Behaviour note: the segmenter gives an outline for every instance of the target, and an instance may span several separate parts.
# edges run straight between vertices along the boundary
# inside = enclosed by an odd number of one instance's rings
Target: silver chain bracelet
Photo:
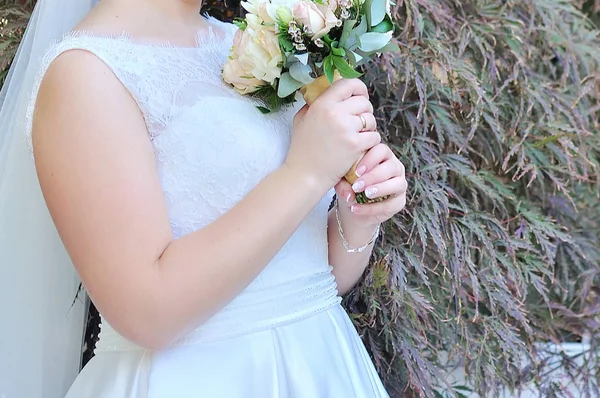
[[[338,228],[338,232],[341,239],[344,247],[348,253],[361,253],[374,243],[378,237],[381,229],[381,225],[378,225],[376,230],[370,240],[364,245],[357,248],[351,248],[345,237],[341,223],[339,212],[339,202],[336,197],[335,206],[335,214]]]

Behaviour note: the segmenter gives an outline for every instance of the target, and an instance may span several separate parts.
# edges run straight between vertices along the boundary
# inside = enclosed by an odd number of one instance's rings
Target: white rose
[[[278,18],[277,12],[281,9],[285,9],[291,11],[294,6],[298,0],[270,0],[266,5],[267,12],[272,20],[277,20]]]
[[[243,31],[239,30],[234,37],[233,49],[232,54],[225,64],[223,70],[223,78],[226,83],[233,85],[236,90],[241,94],[248,94],[256,91],[261,86],[266,83],[252,76],[252,70],[254,65],[240,61],[239,53],[240,54],[245,52],[249,41],[251,41],[253,37]]]
[[[289,10],[291,10],[294,5],[298,0],[248,0],[241,3],[242,7],[250,14],[255,15],[263,21],[269,24],[274,23],[278,18],[277,11],[282,8]],[[247,13],[246,17],[248,17]]]
[[[297,2],[292,10],[292,14],[295,20],[309,29],[312,35],[312,39],[314,40],[324,37],[338,23],[338,19],[334,14],[331,8],[325,5],[317,5],[309,0],[303,0],[298,2]]]
[[[269,3],[269,0],[249,0],[241,2],[241,6],[249,13],[256,15],[258,15],[258,11],[260,6],[263,4]]]

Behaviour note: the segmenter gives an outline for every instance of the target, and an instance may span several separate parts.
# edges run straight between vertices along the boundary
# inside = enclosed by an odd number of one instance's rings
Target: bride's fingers
[[[357,128],[359,132],[372,131],[377,131],[377,122],[375,116],[371,113],[363,113],[357,116],[356,115],[356,120]]]
[[[352,190],[351,184],[350,184],[343,178],[335,187],[335,191],[339,201],[343,202],[347,204],[354,203],[355,201],[355,194]]]
[[[396,177],[389,180],[376,184],[369,186],[364,190],[365,196],[370,199],[376,199],[382,197],[405,194],[407,190],[407,182],[404,177]]]
[[[363,192],[366,188],[383,182],[399,176],[403,176],[397,162],[392,159],[389,159],[375,166],[372,170],[368,171],[357,180],[355,182],[352,187],[355,193]],[[361,172],[358,168],[357,172]]]
[[[340,106],[344,111],[350,114],[359,115],[364,113],[368,113],[373,114],[374,110],[373,106],[369,99],[363,96],[354,96],[342,102]]]
[[[354,213],[361,216],[374,217],[380,222],[384,222],[391,218],[403,209],[406,204],[406,194],[404,193],[397,196],[393,196],[386,200],[381,202],[365,204],[356,204],[352,205],[351,210]]]
[[[372,171],[372,170],[383,162],[393,157],[393,154],[387,145],[380,143],[367,151],[364,157],[360,161],[356,169],[358,177],[364,176],[368,172]]]

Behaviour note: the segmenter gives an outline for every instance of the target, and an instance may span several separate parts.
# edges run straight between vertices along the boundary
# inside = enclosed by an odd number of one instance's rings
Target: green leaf
[[[474,391],[469,387],[464,385],[455,385],[454,384],[453,389],[470,393]]]
[[[388,31],[393,31],[394,27],[394,25],[392,21],[390,16],[386,14],[384,19],[378,25],[374,26],[371,30],[372,32],[385,33],[390,32]]]
[[[333,43],[332,41],[331,49],[333,54],[339,56],[345,56],[346,54],[345,50],[343,48],[339,48],[339,42],[335,41]]]
[[[381,23],[384,19],[387,14],[386,4],[386,0],[371,0],[370,11],[370,26],[373,27]]]
[[[334,80],[334,68],[333,57],[330,55],[324,59],[324,63],[323,68],[325,75],[330,83],[331,84],[333,84]]]
[[[290,53],[294,50],[294,46],[292,41],[289,35],[280,33],[278,36],[280,47],[285,53]]]
[[[247,21],[244,19],[240,18],[236,18],[233,22],[240,30],[244,31],[247,27]]]
[[[304,84],[309,84],[314,80],[311,76],[312,69],[310,66],[297,62],[290,66],[289,71],[292,78]]]
[[[340,73],[343,78],[350,79],[360,77],[362,74],[350,66],[346,60],[342,57],[334,56],[333,61],[335,67]]]
[[[257,106],[257,109],[263,114],[267,114],[271,113],[271,110],[265,107],[261,106]]]
[[[277,94],[279,98],[285,98],[289,96],[302,87],[304,84],[294,79],[288,71],[280,77],[279,81]]]
[[[369,53],[370,52],[379,51],[383,48],[390,42],[391,38],[389,35],[381,33],[372,32],[368,32],[359,37],[359,47],[361,51]]]

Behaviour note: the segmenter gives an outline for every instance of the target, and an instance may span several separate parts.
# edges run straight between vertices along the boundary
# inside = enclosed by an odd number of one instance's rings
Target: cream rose
[[[338,0],[330,0],[325,3],[327,3],[327,7],[333,12],[334,12],[337,10],[338,6]]]
[[[241,63],[245,65],[252,65],[251,73],[253,77],[267,82],[272,85],[276,78],[280,78],[281,72],[282,54],[279,45],[279,41],[275,33],[269,30],[262,29],[257,31],[250,30],[247,34],[253,38],[248,41],[246,47],[238,52],[240,54],[239,58]]]
[[[247,30],[251,36],[252,35],[256,34],[253,32],[261,31],[259,30],[265,29],[265,26],[263,26],[263,20],[259,17],[253,14],[246,14]]]
[[[257,15],[260,18],[266,23],[270,24],[274,22],[274,19],[269,15],[267,7],[267,3],[263,3],[259,6]]]
[[[265,82],[258,79],[252,75],[253,64],[241,60],[238,54],[242,54],[246,51],[248,43],[253,39],[250,35],[240,29],[234,37],[233,50],[231,56],[224,65],[223,72],[223,78],[226,83],[233,85],[236,91],[243,95],[254,92],[261,86],[265,84]]]
[[[309,29],[312,35],[312,39],[314,40],[324,37],[338,22],[338,20],[331,8],[327,5],[318,5],[309,0],[302,0],[295,4],[292,10],[292,15],[296,21]]]

